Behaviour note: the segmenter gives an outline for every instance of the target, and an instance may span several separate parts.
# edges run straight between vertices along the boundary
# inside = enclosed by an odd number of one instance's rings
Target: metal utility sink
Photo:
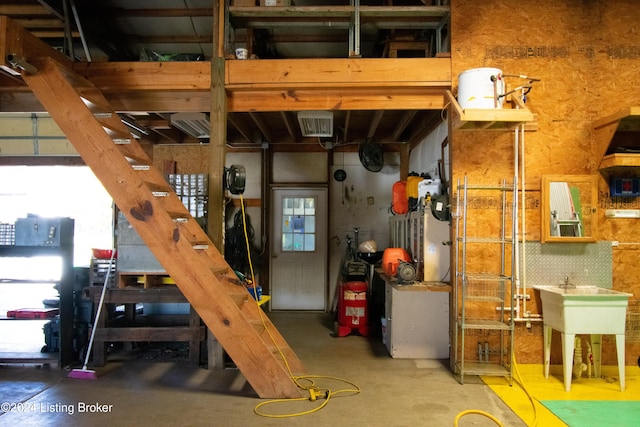
[[[594,363],[594,371],[596,378],[600,376],[601,334],[611,334],[616,336],[616,342],[621,391],[624,391],[625,383],[624,371],[625,359],[624,349],[625,345],[625,333],[626,311],[631,294],[593,286],[572,286],[557,285],[553,286],[533,286],[540,291],[544,329],[544,345],[545,377],[548,377],[552,328],[562,333],[563,357],[563,366],[565,390],[570,392],[575,338],[575,334],[590,334]]]
[[[533,288],[549,292],[566,296],[585,296],[588,298],[580,298],[586,300],[591,300],[593,295],[602,296],[618,296],[631,295],[629,294],[609,289],[602,288],[595,286],[586,286],[564,287],[564,285],[558,285],[556,286],[536,286]]]

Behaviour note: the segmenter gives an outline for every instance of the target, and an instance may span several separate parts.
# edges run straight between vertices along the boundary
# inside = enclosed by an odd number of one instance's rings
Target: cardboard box
[[[282,7],[291,6],[291,0],[260,0],[260,6],[263,7]]]

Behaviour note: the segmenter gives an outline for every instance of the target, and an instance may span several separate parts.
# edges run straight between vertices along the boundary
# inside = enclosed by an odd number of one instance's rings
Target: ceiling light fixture
[[[210,124],[208,115],[204,113],[176,113],[171,115],[171,124],[186,133],[194,137],[201,139],[205,139],[210,137]]]
[[[302,111],[297,113],[298,120],[301,130],[303,136],[308,137],[329,137],[333,136],[333,113],[329,111]]]

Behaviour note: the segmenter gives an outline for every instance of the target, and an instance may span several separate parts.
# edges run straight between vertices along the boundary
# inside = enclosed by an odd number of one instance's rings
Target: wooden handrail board
[[[112,197],[120,209],[202,319],[224,348],[259,396],[272,398],[287,397],[299,397],[301,393],[283,362],[274,356],[270,349],[274,344],[263,340],[250,322],[265,316],[257,304],[243,304],[240,308],[231,296],[237,292],[238,286],[228,274],[216,275],[210,268],[214,266],[228,265],[220,253],[194,219],[186,212],[187,223],[176,223],[172,219],[180,200],[171,189],[165,197],[154,197],[138,173],[114,146],[113,142],[100,123],[82,101],[73,86],[66,80],[62,66],[50,59],[37,62],[38,73],[22,76],[34,93]],[[274,327],[270,332],[277,344],[290,355],[289,364],[294,373],[303,372],[302,364]],[[204,250],[194,250],[194,242],[208,242]],[[131,143],[134,147],[138,142],[132,139]]]

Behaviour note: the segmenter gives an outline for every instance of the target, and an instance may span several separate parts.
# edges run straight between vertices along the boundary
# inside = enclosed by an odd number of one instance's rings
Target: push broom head
[[[109,280],[111,270],[116,252],[114,248],[109,255],[111,255],[108,268],[105,277],[105,279],[101,293],[100,299],[93,324],[90,339],[88,344],[83,366],[81,369],[72,369],[68,375],[68,378],[83,379],[89,379],[93,380],[98,378],[95,371],[87,369],[87,367],[97,328],[100,313],[102,309]]]
[[[72,369],[68,375],[68,378],[81,379],[85,379],[92,380],[97,379],[97,376],[95,371],[84,368],[82,369]]]

